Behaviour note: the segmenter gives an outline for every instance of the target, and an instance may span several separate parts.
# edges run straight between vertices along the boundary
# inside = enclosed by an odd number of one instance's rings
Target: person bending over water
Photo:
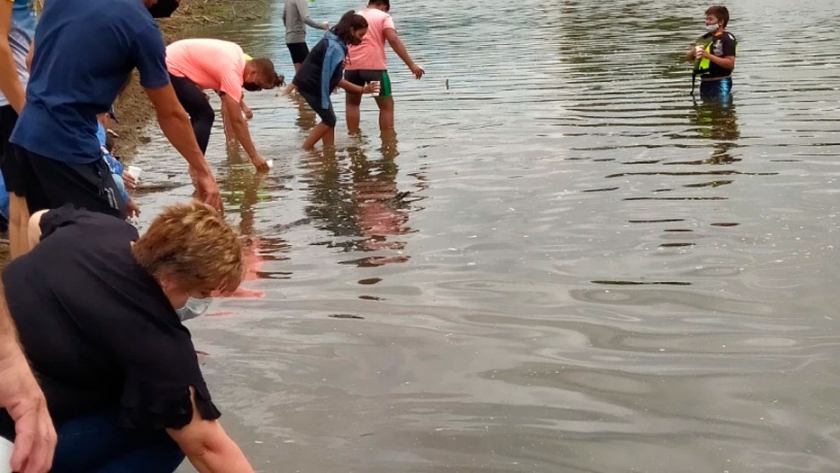
[[[368,29],[368,24],[365,18],[349,10],[342,17],[338,24],[325,34],[323,39],[316,45],[307,57],[293,81],[293,85],[306,101],[320,117],[322,121],[311,129],[308,137],[303,144],[304,149],[312,149],[318,141],[323,140],[323,144],[330,147],[334,145],[334,133],[337,120],[330,97],[331,92],[338,87],[360,94],[378,92],[379,86],[373,83],[361,86],[350,83],[342,78],[344,62],[347,55],[347,45],[352,44],[356,45],[360,44]]]
[[[390,0],[370,0],[368,8],[358,13],[368,21],[368,31],[361,43],[350,47],[345,74],[345,79],[354,84],[361,86],[371,82],[381,82],[381,89],[376,101],[380,110],[379,123],[381,131],[394,128],[394,104],[390,79],[387,68],[385,45],[386,39],[394,51],[403,61],[417,79],[421,79],[426,72],[413,61],[397,32],[392,18],[388,13],[390,9]],[[351,133],[359,132],[361,95],[348,90],[346,94],[346,117],[348,129]]]
[[[220,415],[204,382],[190,334],[183,322],[204,313],[210,302],[209,295],[215,290],[233,291],[243,278],[243,254],[239,238],[211,206],[195,201],[166,208],[140,237],[134,227],[117,217],[67,207],[35,213],[30,220],[30,252],[12,262],[2,274],[0,309],[6,306],[17,327],[20,342],[43,391],[59,437],[51,472],[56,473],[107,471],[173,473],[186,455],[199,472],[253,472],[249,462],[218,421]],[[15,430],[6,411],[0,409],[0,436],[13,441]]]
[[[166,64],[178,99],[189,115],[194,132],[202,153],[206,153],[215,114],[204,93],[204,89],[214,90],[220,95],[226,125],[230,124],[237,139],[242,145],[255,167],[261,171],[268,171],[268,165],[265,159],[258,154],[251,138],[244,112],[249,112],[243,101],[243,88],[250,91],[271,89],[283,84],[283,78],[278,75],[271,60],[264,58],[252,59],[244,53],[240,46],[231,42],[213,39],[187,39],[174,42],[166,48]]]

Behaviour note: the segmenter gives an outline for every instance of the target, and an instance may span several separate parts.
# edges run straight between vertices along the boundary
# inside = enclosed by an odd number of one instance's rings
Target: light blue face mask
[[[212,302],[213,298],[210,297],[199,299],[188,295],[188,299],[183,307],[176,309],[176,312],[182,322],[199,316],[206,312]]]
[[[707,32],[714,32],[718,30],[719,29],[719,25],[716,23],[714,24],[707,24],[706,26]]]

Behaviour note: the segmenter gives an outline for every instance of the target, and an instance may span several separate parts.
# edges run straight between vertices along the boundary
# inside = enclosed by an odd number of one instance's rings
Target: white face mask
[[[714,24],[706,25],[706,28],[708,32],[714,32],[718,30],[719,28],[718,24],[716,23]]]
[[[202,315],[209,307],[212,302],[212,297],[200,299],[188,296],[188,299],[183,307],[176,309],[176,312],[182,322]]]

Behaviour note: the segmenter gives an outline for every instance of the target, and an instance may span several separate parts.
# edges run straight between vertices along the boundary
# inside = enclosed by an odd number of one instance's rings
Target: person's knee
[[[388,97],[384,98],[377,98],[377,103],[381,111],[393,112],[394,108],[394,101],[392,97]]]

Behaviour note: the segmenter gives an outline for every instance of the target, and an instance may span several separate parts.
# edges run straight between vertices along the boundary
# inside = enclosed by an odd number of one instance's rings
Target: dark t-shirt
[[[317,43],[307,56],[306,60],[302,64],[300,70],[295,75],[293,83],[298,89],[313,96],[323,99],[322,94],[322,75],[325,61],[330,43],[328,39],[324,38]],[[332,71],[327,71],[329,74],[329,88],[328,93],[331,93],[334,88],[337,87],[343,76],[344,66],[340,65]]]
[[[711,46],[710,50],[711,54],[717,57],[721,57],[736,56],[737,40],[734,35],[728,32],[724,32],[716,37],[716,33],[708,33],[702,37],[706,41],[711,41]],[[709,69],[708,73],[702,75],[703,78],[727,77],[732,74],[732,69],[725,69],[710,61]]]
[[[26,103],[11,139],[16,144],[36,154],[64,162],[79,164],[95,162],[102,157],[96,134],[97,126],[96,115],[109,110],[133,69],[138,68],[142,87],[154,89],[168,85],[169,77],[165,62],[165,44],[159,28],[141,0],[61,0],[46,2],[35,33],[35,48],[30,79],[26,91]]]
[[[184,327],[156,280],[135,262],[130,244],[138,238],[136,229],[118,218],[66,206],[46,213],[41,219],[42,241],[28,254],[12,262],[2,274],[8,306],[18,330],[21,343],[45,394],[50,413],[56,425],[70,418],[105,409],[119,409],[123,427],[153,430],[184,427],[193,417],[188,387],[195,386],[199,414],[206,419],[216,419],[221,415],[212,402],[201,374],[189,331]],[[0,410],[0,435],[12,440],[13,426],[5,410]]]

